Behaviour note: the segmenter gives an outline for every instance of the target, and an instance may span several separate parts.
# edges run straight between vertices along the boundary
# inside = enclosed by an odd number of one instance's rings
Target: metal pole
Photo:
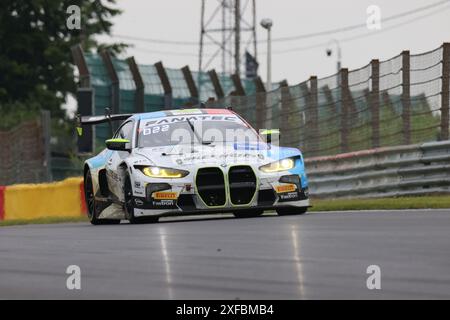
[[[372,89],[369,95],[369,99],[371,111],[372,133],[372,147],[377,149],[380,145],[380,102],[379,81],[380,83],[379,74],[379,60],[375,59],[371,61],[371,85]]]
[[[336,62],[337,68],[337,73],[339,73],[341,69],[342,52],[341,49],[339,41],[336,39],[331,39],[329,42],[328,46],[330,46],[331,43],[333,43],[336,45],[337,53],[337,64]],[[331,49],[327,49],[327,55],[331,56]]]
[[[341,64],[342,54],[340,45],[338,41],[336,39],[335,42],[336,40],[337,50],[337,72],[339,73],[341,69]]]
[[[271,28],[268,28],[267,50],[267,83],[266,81],[267,92],[270,92],[272,89],[271,70]]]
[[[41,110],[41,123],[43,138],[43,162],[45,181],[48,182],[52,181],[51,158],[50,142],[51,132],[50,133],[51,127],[51,120],[50,111],[46,110]]]
[[[204,36],[205,30],[204,24],[205,6],[205,0],[202,0],[201,7],[201,29],[200,36],[199,57],[198,76],[197,80],[199,97],[201,96],[202,85],[201,81],[202,67],[203,45]]]
[[[349,143],[348,139],[349,135],[349,94],[350,94],[348,84],[348,69],[340,69],[340,73],[341,89],[340,87],[342,103],[341,114],[341,153],[345,153],[349,151]]]
[[[222,73],[226,74],[226,31],[225,33],[226,25],[226,0],[222,0],[222,22],[221,20],[222,26],[222,69]]]
[[[240,0],[235,0],[235,73],[239,75],[240,75],[240,13],[241,15],[240,8]]]
[[[254,53],[254,57],[258,62],[257,49],[257,41],[256,24],[256,19],[257,21],[256,14],[256,0],[253,0],[252,4],[253,8],[253,39]]]
[[[402,104],[402,109],[403,131],[403,144],[407,145],[411,143],[411,111],[410,88],[410,51],[402,51],[402,94],[401,98]]]
[[[272,127],[273,108],[272,103],[272,95],[271,91],[272,91],[271,69],[271,26],[268,26],[267,29],[268,33],[267,34],[267,69],[266,90],[267,91],[266,96],[267,100],[266,105],[267,110],[266,114],[267,116],[267,120],[266,124],[269,129],[273,128]]]
[[[440,136],[440,140],[449,140],[449,122],[450,88],[450,43],[444,43],[443,46],[442,64],[441,97],[441,117]]]

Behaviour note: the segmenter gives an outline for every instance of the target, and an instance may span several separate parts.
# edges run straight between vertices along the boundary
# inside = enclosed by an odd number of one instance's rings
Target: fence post
[[[372,138],[372,147],[377,149],[380,145],[380,130],[379,126],[380,122],[380,104],[379,81],[379,60],[375,59],[371,61],[371,85],[370,102],[371,106]]]
[[[100,52],[105,67],[109,78],[111,82],[111,111],[114,115],[120,113],[120,85],[118,76],[112,61],[111,55],[108,50],[104,50]],[[118,127],[118,123],[113,123],[114,131]]]
[[[224,98],[225,95],[219,79],[215,69],[213,69],[207,72],[213,85],[217,98],[217,99],[221,99]]]
[[[349,109],[349,99],[348,94],[349,96],[348,75],[348,69],[346,68],[340,69],[341,101],[341,153],[345,153],[349,151],[348,139],[349,131],[348,121]]]
[[[145,85],[142,78],[139,68],[136,63],[134,57],[130,57],[126,60],[133,78],[136,90],[135,91],[135,111],[138,113],[143,113],[145,109]]]
[[[266,118],[266,102],[265,91],[266,91],[263,83],[260,77],[258,75],[258,77],[254,79],[255,86],[256,90],[256,128],[257,130],[264,129],[265,122]]]
[[[48,182],[52,181],[51,161],[50,138],[50,131],[51,125],[50,110],[41,110],[41,123],[43,142],[43,165],[44,169],[45,181]]]
[[[171,84],[163,63],[161,61],[154,64],[154,65],[157,71],[157,73],[162,85],[164,93],[164,105],[165,109],[169,109],[173,107],[173,92]]]
[[[91,86],[90,75],[85,58],[84,53],[80,44],[77,45],[73,46],[72,45],[71,50],[75,65],[77,65],[77,66],[79,73],[79,87],[81,87],[86,88]]]
[[[314,139],[318,142],[315,143],[315,149],[320,149],[319,143],[319,139],[315,137],[317,137],[319,133],[318,120],[318,85],[317,76],[311,76],[310,79],[309,106],[306,106],[310,109],[309,111],[311,124],[310,127],[312,132],[308,139]]]
[[[289,120],[291,111],[290,104],[291,97],[290,96],[289,87],[285,86],[280,87],[281,93],[281,120],[279,124],[281,134],[280,137],[280,144],[290,146],[292,136],[294,135],[291,124]]]
[[[234,94],[238,96],[245,96],[246,94],[245,90],[242,84],[242,82],[239,75],[237,74],[232,74],[230,77],[232,81],[235,88]]]
[[[442,66],[442,78],[441,107],[441,111],[440,140],[449,140],[449,119],[450,81],[450,43],[443,43]]]
[[[181,69],[186,83],[188,87],[191,97],[191,102],[195,105],[199,104],[199,93],[196,85],[189,67],[187,64],[186,66]]]
[[[402,95],[401,99],[402,103],[402,109],[403,131],[403,143],[407,145],[411,143],[411,132],[410,115],[411,111],[410,98],[410,51],[403,51],[402,54]]]

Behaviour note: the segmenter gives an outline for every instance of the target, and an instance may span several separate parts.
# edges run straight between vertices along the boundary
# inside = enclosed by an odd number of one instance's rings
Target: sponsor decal
[[[201,114],[203,113],[202,110],[198,109],[183,109],[179,110],[175,110],[171,111],[171,114],[174,115],[191,114]]]
[[[295,184],[286,184],[284,185],[279,185],[275,187],[275,189],[277,193],[284,193],[296,191],[297,188]]]
[[[173,200],[157,200],[159,201],[154,201],[152,202],[153,206],[158,206],[171,207],[175,207],[175,201]]]
[[[197,161],[208,159],[218,159],[222,160],[233,159],[257,159],[257,160],[261,159],[259,155],[252,154],[248,153],[229,153],[217,155],[213,153],[209,153],[207,154],[203,154],[192,156],[188,156],[181,159],[182,162],[186,162]]]
[[[143,125],[144,129],[148,129],[147,127],[154,125],[160,125],[155,133],[163,132],[168,130],[168,125],[173,123],[184,122],[188,120],[193,121],[236,121],[239,119],[233,115],[216,115],[200,114],[200,115],[169,117],[158,119],[154,119],[146,121]],[[153,132],[147,131],[143,131],[150,135]]]
[[[283,193],[279,194],[280,200],[281,201],[288,201],[297,200],[298,198],[298,193],[296,192],[285,192],[287,193]]]
[[[205,110],[207,114],[232,114],[232,112],[230,110],[226,109],[202,109]]]
[[[167,132],[169,129],[169,125],[167,125],[157,126],[159,125],[147,128],[144,128],[143,131],[143,135],[157,134],[161,132]]]
[[[157,200],[173,200],[178,198],[178,193],[176,192],[154,192],[152,195],[153,198]]]

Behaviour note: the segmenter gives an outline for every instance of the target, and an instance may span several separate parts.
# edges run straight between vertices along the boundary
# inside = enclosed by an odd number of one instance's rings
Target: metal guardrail
[[[444,141],[395,147],[388,147],[342,154],[326,157],[318,157],[305,159],[310,185],[310,193],[312,197],[321,198],[362,198],[419,195],[438,193],[450,193],[450,141]]]

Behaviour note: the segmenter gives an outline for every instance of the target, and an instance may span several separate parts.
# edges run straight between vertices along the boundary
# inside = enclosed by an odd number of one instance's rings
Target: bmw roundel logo
[[[227,168],[227,164],[226,163],[222,163],[221,165],[220,163],[220,166],[225,168],[226,166]]]

